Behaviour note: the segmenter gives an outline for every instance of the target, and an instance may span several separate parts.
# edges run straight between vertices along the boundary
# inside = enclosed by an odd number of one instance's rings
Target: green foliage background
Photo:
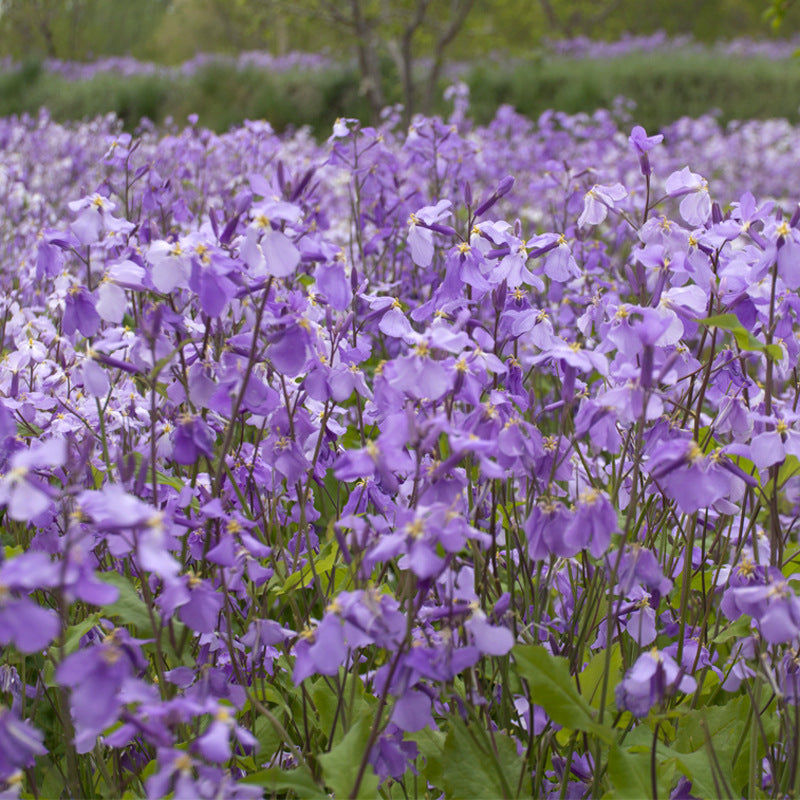
[[[131,131],[144,116],[159,124],[171,117],[180,125],[190,113],[198,113],[201,124],[220,132],[247,119],[267,119],[278,131],[308,124],[317,135],[328,135],[336,116],[376,118],[376,102],[370,104],[363,70],[355,57],[360,39],[346,18],[350,4],[321,0],[0,0],[0,55],[23,62],[22,71],[0,74],[0,114],[36,113],[43,106],[59,121],[82,119],[113,111]],[[742,60],[704,53],[641,54],[597,61],[579,61],[543,55],[541,39],[586,35],[607,40],[662,30],[671,35],[690,35],[700,42],[742,36],[790,36],[800,29],[800,4],[781,0],[781,25],[777,33],[769,22],[769,0],[499,0],[475,0],[464,26],[446,50],[447,59],[468,65],[462,76],[470,84],[473,118],[487,123],[502,102],[533,118],[549,108],[573,113],[611,107],[620,95],[636,101],[635,121],[654,130],[684,115],[695,116],[717,109],[721,120],[779,117],[797,121],[800,92],[800,60],[775,62],[763,59]],[[206,66],[190,77],[140,76],[125,78],[109,73],[84,82],[68,82],[42,68],[43,58],[90,60],[102,56],[130,55],[168,65],[182,62],[199,53],[237,53],[247,50],[268,50],[276,54],[298,50],[328,54],[338,66],[323,71],[270,73],[218,63]],[[418,0],[358,0],[380,65],[381,103],[406,103],[397,51]],[[418,65],[435,53],[435,43],[459,0],[432,0],[425,22],[414,34],[412,54]],[[413,109],[446,114],[449,108],[440,95],[451,77],[440,77],[434,107]],[[425,72],[417,73],[418,86],[425,86]]]
[[[338,5],[325,0],[94,0],[4,0],[0,5],[0,55],[20,59],[52,57],[85,61],[103,55],[131,55],[167,64],[182,62],[199,52],[236,52],[246,49],[267,49],[277,53],[298,50],[346,55],[353,46],[353,37],[330,21],[330,10]],[[454,58],[475,58],[493,51],[524,56],[544,36],[560,38],[582,35],[611,40],[626,34],[646,34],[662,30],[670,35],[689,34],[702,42],[739,36],[766,36],[774,33],[765,15],[771,4],[765,0],[545,0],[476,0],[466,25],[448,52]],[[361,0],[367,18],[380,21],[380,33],[387,38],[400,33],[404,20],[415,8],[415,0]],[[795,3],[786,4],[780,33],[788,36],[800,29],[800,10]],[[432,0],[428,19],[445,19],[450,10],[451,0]],[[420,36],[418,55],[429,54],[435,38]]]
[[[786,118],[797,122],[800,93],[800,63],[752,58],[744,71],[739,60],[698,54],[683,57],[654,59],[641,55],[597,62],[556,59],[527,61],[511,68],[494,65],[475,65],[465,75],[471,91],[471,116],[481,124],[491,120],[499,104],[506,103],[533,119],[549,108],[573,113],[613,107],[615,98],[622,95],[635,101],[634,120],[653,131],[683,116],[699,116],[715,108],[722,124],[734,119]],[[170,80],[155,75],[123,78],[107,73],[87,81],[67,82],[30,61],[21,72],[0,73],[0,115],[38,112],[42,106],[58,121],[78,120],[114,111],[128,130],[134,130],[143,116],[159,124],[171,117],[181,126],[189,114],[198,113],[201,125],[220,132],[247,119],[267,119],[277,131],[308,125],[317,136],[328,136],[337,116],[369,119],[370,109],[359,89],[359,77],[354,67],[343,66],[311,74],[296,72],[277,74],[253,69],[237,70],[233,65],[207,65],[195,77]],[[447,116],[451,108],[440,94],[434,111]],[[398,86],[388,71],[385,81],[390,90]],[[389,102],[401,102],[401,96],[387,92]]]

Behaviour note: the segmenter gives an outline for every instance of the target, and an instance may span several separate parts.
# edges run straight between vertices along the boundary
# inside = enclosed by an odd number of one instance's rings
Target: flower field
[[[218,136],[191,121],[180,132],[123,134],[113,117],[63,127],[42,115],[0,120],[0,337],[3,359],[0,375],[0,796],[114,798],[409,797],[786,797],[800,793],[800,551],[799,319],[800,311],[800,130],[780,120],[719,125],[712,117],[681,120],[652,137],[620,109],[588,115],[546,114],[534,123],[503,107],[487,127],[472,123],[464,88],[454,87],[451,118],[419,118],[405,131],[389,111],[379,130],[342,118],[322,144],[305,132],[278,137],[265,122],[250,122]]]

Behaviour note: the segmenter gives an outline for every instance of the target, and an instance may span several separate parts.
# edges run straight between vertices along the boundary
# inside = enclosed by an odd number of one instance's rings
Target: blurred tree
[[[446,57],[475,60],[491,55],[524,56],[534,51],[542,37],[559,38],[582,35],[611,40],[625,34],[645,34],[663,30],[670,35],[690,34],[702,41],[745,35],[768,35],[771,31],[764,18],[768,15],[783,36],[800,29],[800,2],[796,0],[650,0],[644,5],[641,0],[0,0],[0,54],[21,58],[55,57],[82,60],[96,56],[131,54],[165,63],[176,63],[201,52],[237,52],[249,49],[266,49],[278,54],[293,50],[324,52],[342,61],[352,55],[362,76],[362,89],[375,110],[387,99],[402,99],[409,113],[429,110]]]
[[[43,54],[49,57],[59,56],[55,30],[66,9],[63,0],[4,0],[2,7],[2,27],[7,34],[2,38],[6,40],[16,36],[20,52],[30,55]]]
[[[590,0],[581,0],[570,2],[557,2],[557,0],[539,0],[540,5],[543,10],[551,36],[557,36],[561,38],[569,38],[578,35],[593,36],[615,12],[619,11],[624,4],[624,0],[607,0],[603,2],[594,2]]]
[[[137,0],[133,2],[122,2],[118,0],[0,0],[0,54],[21,58],[41,58],[45,57],[78,60],[105,55],[139,54],[147,39],[151,37],[161,17],[169,8],[172,0]]]
[[[390,64],[396,72],[407,119],[417,111],[428,112],[432,106],[447,52],[463,29],[476,0],[175,0],[171,13],[165,16],[158,40],[163,43],[172,30],[181,30],[185,40],[188,32],[214,31],[218,49],[233,51],[253,48],[284,52],[288,49],[327,50],[340,57],[349,50],[354,55],[361,78],[361,89],[376,117],[386,104],[385,79]]]
[[[774,30],[778,30],[783,24],[787,14],[791,8],[796,4],[796,0],[768,0],[764,14],[765,18],[770,22]]]

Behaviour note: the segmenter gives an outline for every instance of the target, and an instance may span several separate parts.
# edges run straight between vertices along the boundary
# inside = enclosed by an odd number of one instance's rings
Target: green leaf
[[[176,476],[169,475],[158,470],[156,473],[156,481],[158,484],[170,486],[180,492],[185,488],[186,484],[183,480]],[[195,511],[199,510],[199,503],[196,497],[191,499],[190,506]],[[152,479],[150,472],[148,474],[149,479]]]
[[[769,360],[778,361],[783,358],[783,351],[779,344],[771,344],[769,345],[765,345],[763,349]]]
[[[695,320],[701,324],[731,332],[740,350],[749,351],[764,352],[770,360],[778,360],[782,358],[783,352],[779,345],[766,345],[757,339],[751,332],[747,330],[733,312]]]
[[[497,798],[514,796],[518,777],[523,767],[523,759],[517,755],[516,746],[510,736],[496,732],[490,740],[484,728],[464,723],[460,717],[454,716],[445,743],[443,754],[443,776],[445,796],[454,800],[461,798],[490,797]]]
[[[800,472],[800,460],[794,454],[788,454],[783,462],[780,466],[778,476],[778,487],[782,488],[788,480],[796,475]]]
[[[81,638],[96,625],[100,622],[101,616],[99,612],[94,612],[79,623],[72,625],[67,629],[64,644],[64,649],[66,654],[70,654],[74,652],[78,649]]]
[[[599,708],[603,682],[606,669],[606,655],[605,650],[601,650],[594,654],[580,675],[581,693],[594,708]],[[622,662],[621,649],[619,643],[614,643],[612,647],[609,665],[609,691],[606,700],[606,709],[615,710],[613,690],[621,678],[622,668]]]
[[[512,652],[520,675],[528,682],[533,703],[540,705],[553,721],[569,729],[591,732],[607,744],[611,744],[615,739],[614,731],[607,726],[599,724],[593,717],[592,710],[585,698],[578,692],[566,659],[554,656],[541,646],[516,645]]]
[[[104,572],[95,574],[99,580],[116,587],[119,591],[119,597],[117,601],[104,607],[103,614],[107,617],[117,617],[122,625],[131,625],[143,633],[152,632],[151,618],[144,600],[139,596],[132,584],[133,578],[129,578],[114,572]],[[154,609],[153,613],[157,622],[160,616]]]
[[[407,738],[417,744],[419,755],[424,761],[424,778],[441,792],[444,780],[443,774],[444,770],[444,748],[447,736],[441,731],[434,731],[425,726],[421,731],[411,734]]]
[[[650,775],[650,755],[644,752],[632,752],[625,750],[615,744],[610,748],[608,763],[608,776],[614,787],[613,797],[622,799],[639,800],[653,797]]]
[[[241,783],[260,786],[269,790],[273,794],[278,791],[291,791],[301,798],[327,797],[326,793],[316,784],[311,776],[302,768],[286,771],[274,767],[255,772],[241,779]]]
[[[342,681],[353,682],[345,687],[343,683],[338,691],[326,680],[320,678],[307,682],[307,690],[316,710],[315,718],[309,720],[309,726],[313,729],[318,729],[324,736],[326,741],[333,728],[334,720],[336,720],[336,727],[331,741],[327,742],[329,750],[342,739],[346,732],[343,728],[344,716],[339,710],[339,690],[348,697],[348,717],[367,718],[375,717],[373,710],[377,701],[375,697],[365,690],[363,681],[341,670]]]
[[[354,788],[360,765],[364,756],[369,736],[372,717],[364,715],[357,718],[340,742],[328,752],[318,757],[326,784],[333,791],[334,797],[348,798]],[[379,780],[371,765],[367,764],[359,788],[357,798],[376,798]]]
[[[711,640],[711,644],[719,645],[733,638],[745,637],[751,633],[751,618],[748,616],[743,616],[727,626],[722,630]]]
[[[282,744],[282,740],[271,721],[263,716],[258,716],[253,723],[253,733],[259,743],[259,749],[261,753],[272,753],[277,751]]]
[[[310,565],[306,565],[301,569],[288,576],[283,584],[275,590],[277,595],[282,595],[296,588],[308,586],[313,580],[315,574],[320,577],[329,575],[336,561],[338,554],[332,539],[322,549],[314,561],[314,567],[313,572]]]
[[[732,788],[737,782],[734,773],[734,760],[737,744],[744,732],[750,708],[749,697],[738,697],[720,706],[710,706],[689,711],[682,716],[677,735],[670,752],[678,761],[679,768],[693,781],[693,789],[703,796],[717,796],[721,779]],[[719,773],[715,782],[708,745],[713,746],[719,768]],[[742,752],[747,753],[749,748],[745,743],[739,759],[747,770],[747,758],[740,758]]]

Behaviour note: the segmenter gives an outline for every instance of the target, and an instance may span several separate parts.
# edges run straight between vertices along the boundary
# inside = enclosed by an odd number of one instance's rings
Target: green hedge
[[[610,106],[619,95],[636,101],[635,120],[653,130],[682,116],[698,116],[712,109],[719,109],[722,120],[779,117],[797,120],[800,97],[800,62],[729,58],[702,54],[661,53],[654,56],[636,55],[607,60],[543,59],[505,68],[490,64],[473,67],[465,76],[471,90],[473,117],[486,123],[503,102],[534,118],[549,108],[575,113]],[[123,78],[108,73],[83,82],[68,82],[29,62],[19,73],[0,74],[0,115],[36,111],[45,105],[56,120],[74,120],[114,111],[131,130],[144,115],[159,124],[169,116],[181,123],[190,113],[198,113],[201,124],[220,132],[245,119],[266,119],[278,130],[309,124],[317,135],[327,135],[337,116],[368,118],[368,108],[355,70],[345,67],[314,73],[268,73],[255,69],[241,70],[218,64],[203,68],[196,75],[172,80],[158,75]],[[396,99],[398,80],[387,69],[387,96]],[[448,113],[443,100],[436,112]]]
[[[475,114],[480,119],[490,118],[498,102],[509,103],[522,113],[535,117],[548,107],[570,112],[589,111],[602,107],[610,108],[617,96],[624,96],[636,101],[635,119],[648,128],[656,129],[682,116],[697,116],[718,108],[722,120],[782,117],[797,121],[800,98],[800,61],[774,61],[759,58],[741,59],[716,57],[708,54],[663,54],[651,57],[638,55],[602,61],[554,59],[523,65],[507,72],[485,67],[474,70],[469,79]]]

